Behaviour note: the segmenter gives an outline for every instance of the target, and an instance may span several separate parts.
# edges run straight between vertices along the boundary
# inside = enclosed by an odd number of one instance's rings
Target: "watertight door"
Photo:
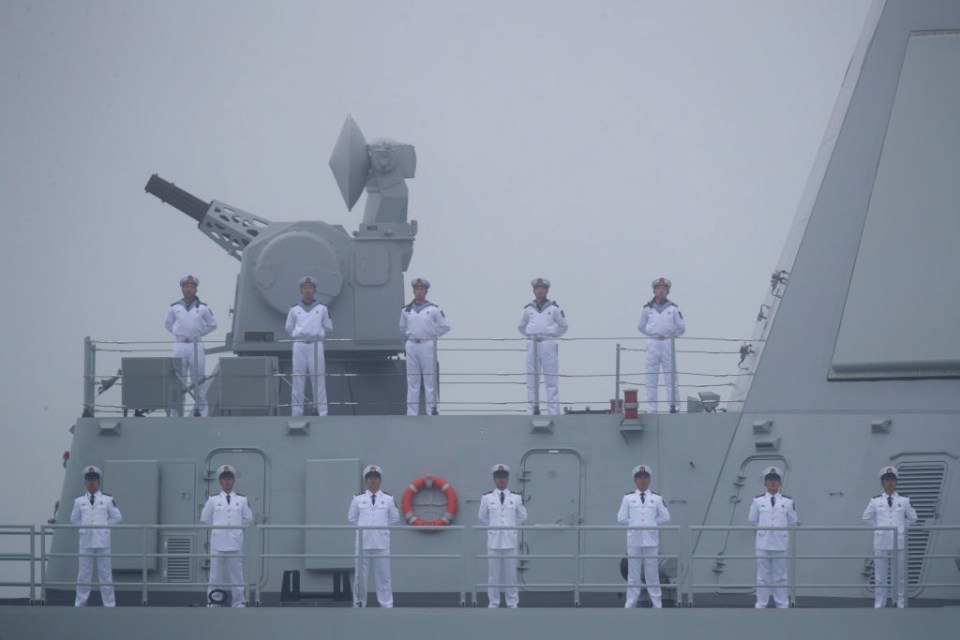
[[[528,589],[536,591],[572,590],[572,583],[578,569],[575,557],[579,542],[578,532],[570,527],[581,522],[582,466],[580,456],[574,450],[537,450],[528,452],[523,461],[522,487],[524,502],[528,512],[527,526],[536,526],[536,530],[524,530],[522,537],[523,554],[531,556],[564,554],[570,558],[521,558],[520,580]]]
[[[217,468],[225,463],[237,468],[234,490],[238,493],[246,496],[256,523],[263,523],[267,517],[266,492],[266,461],[263,452],[256,449],[237,448],[216,450],[208,456],[205,478],[207,482],[207,495],[218,493],[221,489],[216,474]],[[262,566],[254,567],[246,566],[245,577],[249,585],[252,579],[262,580]],[[254,532],[249,532],[244,538],[244,551],[249,555]],[[201,507],[206,500],[206,496],[202,496]],[[205,535],[204,542],[209,541],[209,535]],[[200,510],[196,514],[199,521]]]

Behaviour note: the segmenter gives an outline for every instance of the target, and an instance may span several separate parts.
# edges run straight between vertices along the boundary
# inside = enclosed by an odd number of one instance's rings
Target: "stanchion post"
[[[95,367],[96,345],[88,335],[84,340],[84,369],[83,392],[84,404],[82,416],[87,417],[93,417],[95,414],[95,388],[96,382]]]

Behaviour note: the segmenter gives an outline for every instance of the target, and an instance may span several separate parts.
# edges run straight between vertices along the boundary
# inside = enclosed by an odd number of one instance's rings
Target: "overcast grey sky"
[[[421,225],[408,278],[427,277],[454,327],[451,337],[512,336],[532,277],[547,276],[571,323],[570,337],[631,336],[653,277],[669,276],[691,336],[749,337],[870,3],[866,0],[630,2],[256,2],[6,1],[0,4],[0,194],[4,227],[0,256],[6,360],[0,465],[9,477],[31,478],[30,500],[5,509],[5,520],[40,523],[49,516],[61,482],[60,454],[71,445],[67,430],[81,410],[82,338],[163,340],[163,313],[179,295],[178,278],[188,272],[201,276],[200,295],[215,311],[222,327],[211,337],[224,338],[239,264],[198,232],[195,223],[142,191],[154,171],[206,200],[216,198],[273,220],[320,219],[355,230],[363,204],[348,213],[326,163],[344,118],[351,113],[369,139],[387,136],[417,146],[417,177],[409,182],[411,216]],[[593,352],[566,350],[560,360],[564,372],[611,372],[612,345]],[[561,386],[561,400],[604,400],[613,389],[571,399]],[[451,354],[446,370],[471,368]]]

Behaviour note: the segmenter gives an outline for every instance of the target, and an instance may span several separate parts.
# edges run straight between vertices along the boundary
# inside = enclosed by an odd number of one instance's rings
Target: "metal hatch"
[[[521,462],[522,471],[521,479],[524,503],[528,511],[527,525],[541,528],[523,531],[521,545],[524,554],[537,555],[566,555],[571,559],[556,558],[532,559],[520,558],[520,581],[525,584],[570,584],[577,569],[574,558],[578,550],[579,538],[576,530],[568,527],[582,522],[583,463],[579,453],[571,449],[538,449],[526,452]],[[572,586],[561,586],[556,590],[572,590]],[[530,587],[536,590],[551,590],[546,587]]]
[[[196,518],[198,523],[201,510],[208,496],[219,492],[220,488],[216,473],[217,468],[225,463],[237,468],[235,491],[247,497],[254,519],[254,523],[262,523],[266,521],[268,512],[267,498],[267,464],[265,452],[254,448],[223,448],[213,450],[208,454],[204,479],[206,483],[206,493],[199,496]],[[204,532],[199,538],[202,542],[201,548],[208,550],[209,535]],[[257,582],[262,581],[264,576],[262,563],[255,571]],[[254,574],[249,566],[245,573],[248,584]],[[246,552],[252,536],[248,534],[244,538],[244,547]],[[208,566],[208,562],[203,562],[204,566]]]

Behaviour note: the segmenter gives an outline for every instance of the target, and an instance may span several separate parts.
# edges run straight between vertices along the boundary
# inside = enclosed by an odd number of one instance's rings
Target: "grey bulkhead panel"
[[[960,251],[956,248],[960,233],[960,87],[960,33],[916,33],[910,37],[857,256],[832,363],[833,378],[960,376],[960,341],[955,336],[960,323]]]
[[[112,494],[124,519],[123,524],[158,524],[160,508],[160,467],[157,460],[108,460],[103,464],[104,478],[110,480],[108,493]],[[157,547],[158,533],[156,529],[147,530],[145,534],[141,531],[120,529],[111,533],[111,546],[114,554],[139,554],[146,547],[147,553],[154,553]],[[112,562],[114,570],[142,570],[145,561],[140,557],[115,557]],[[157,568],[157,558],[146,558],[147,568],[151,570]]]
[[[344,525],[349,504],[348,498],[360,490],[362,469],[360,458],[338,459],[309,459],[305,461],[304,486],[304,525]],[[348,530],[321,531],[314,530],[302,532],[304,554],[336,554],[349,555],[354,553],[355,534]],[[344,570],[353,569],[353,560],[349,558],[306,558],[303,564],[306,569]],[[298,536],[285,535],[292,540]]]
[[[942,29],[947,23],[960,27],[960,3],[887,3],[879,21],[822,182],[781,301],[744,405],[744,412],[808,411],[812,408],[824,411],[867,411],[892,413],[907,410],[960,410],[960,396],[956,380],[929,380],[919,384],[897,380],[853,381],[828,380],[848,292],[883,149],[911,32]],[[899,291],[889,291],[891,308],[905,294]]]

